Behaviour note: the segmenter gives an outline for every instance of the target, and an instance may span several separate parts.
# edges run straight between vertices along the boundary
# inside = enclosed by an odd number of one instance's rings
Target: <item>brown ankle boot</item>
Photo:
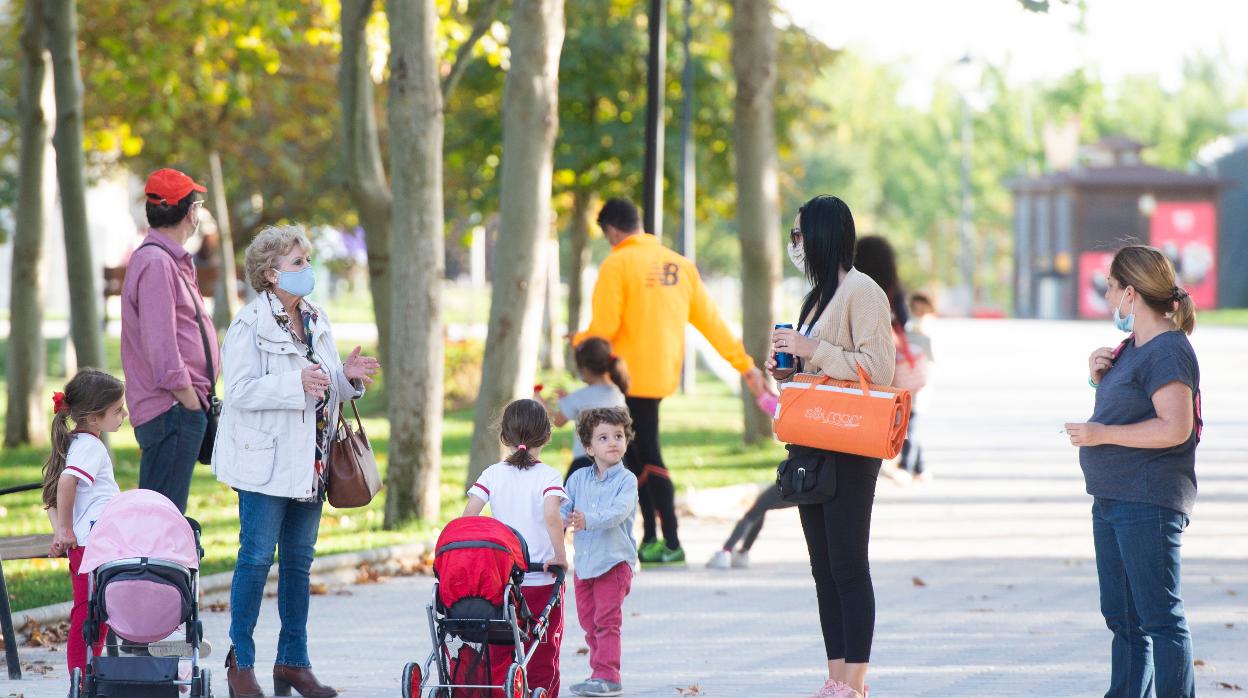
[[[275,696],[290,696],[292,687],[304,698],[335,698],[338,694],[335,689],[322,685],[317,679],[310,668],[275,664],[273,671],[274,688]]]
[[[232,646],[226,656],[225,663],[227,674],[228,691],[230,698],[266,698],[258,682],[253,668],[238,668],[234,650]]]

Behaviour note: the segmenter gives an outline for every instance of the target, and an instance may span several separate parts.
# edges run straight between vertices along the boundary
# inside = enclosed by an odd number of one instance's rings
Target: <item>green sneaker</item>
[[[657,544],[645,547],[639,555],[640,562],[645,565],[658,566],[684,566],[686,562],[685,554],[683,548],[669,549],[664,542],[658,542]]]
[[[639,561],[644,564],[649,564],[660,563],[663,552],[666,548],[665,544],[659,540],[642,543],[639,547],[638,552]]]

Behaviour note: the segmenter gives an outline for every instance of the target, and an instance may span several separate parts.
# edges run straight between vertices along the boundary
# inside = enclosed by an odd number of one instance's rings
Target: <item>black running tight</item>
[[[634,424],[635,438],[628,448],[625,459],[628,468],[638,479],[639,500],[643,521],[643,543],[657,539],[656,514],[661,523],[663,537],[668,547],[673,549],[680,547],[677,518],[675,507],[675,492],[670,474],[663,462],[660,445],[659,411],[661,399],[627,397],[626,402]]]
[[[881,464],[880,460],[845,454],[836,454],[836,495],[826,503],[799,506],[800,519],[807,544],[817,595],[821,628],[828,660],[843,659],[848,663],[864,663],[869,661],[875,622],[875,599],[868,558],[871,514],[877,479]]]

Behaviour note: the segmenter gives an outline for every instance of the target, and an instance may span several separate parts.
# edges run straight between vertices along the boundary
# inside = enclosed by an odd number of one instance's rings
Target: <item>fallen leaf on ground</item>
[[[589,651],[587,647],[582,647],[577,649],[576,654],[579,655],[587,655]]]
[[[926,587],[927,583],[919,577],[915,576],[916,577],[912,577],[912,582],[913,586],[918,587]]]
[[[1220,689],[1224,689],[1236,691],[1239,691],[1243,690],[1241,686],[1232,683],[1221,681],[1217,681],[1215,686]]]
[[[324,595],[328,594],[328,585],[324,583],[315,583],[310,585],[310,591],[311,595]]]
[[[1226,590],[1227,595],[1232,596],[1237,596],[1238,592],[1237,591],[1232,589],[1227,589],[1229,590]]]
[[[685,688],[677,687],[676,690],[679,696],[699,696],[703,695],[699,685],[695,684]]]
[[[229,603],[225,601],[218,601],[204,605],[204,609],[210,612],[219,613],[229,611]]]
[[[61,643],[65,642],[69,632],[69,624],[68,620],[45,626],[28,617],[21,631],[27,635],[26,645],[30,647],[40,647],[50,649]]]
[[[1233,629],[1235,627],[1234,623],[1225,623],[1225,628],[1229,629]]]
[[[1206,666],[1206,662],[1202,659],[1196,659],[1193,664],[1197,667],[1202,667]]]

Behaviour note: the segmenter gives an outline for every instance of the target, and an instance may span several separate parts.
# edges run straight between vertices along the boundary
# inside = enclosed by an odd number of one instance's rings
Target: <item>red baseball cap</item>
[[[176,204],[192,192],[206,192],[206,188],[196,182],[183,172],[169,168],[164,168],[150,174],[146,182],[145,191],[149,202],[167,205]]]

